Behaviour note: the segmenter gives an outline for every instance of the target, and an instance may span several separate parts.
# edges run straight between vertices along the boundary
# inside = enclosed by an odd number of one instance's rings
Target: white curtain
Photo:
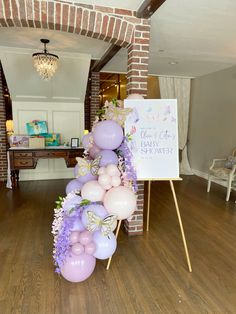
[[[159,77],[159,82],[160,88],[161,98],[166,99],[171,99],[176,98],[178,106],[178,123],[179,143],[179,147],[182,153],[182,159],[180,163],[180,173],[188,175],[194,174],[193,173],[189,164],[187,150],[187,142],[188,128],[189,114],[190,90],[191,82],[189,78],[164,77]]]

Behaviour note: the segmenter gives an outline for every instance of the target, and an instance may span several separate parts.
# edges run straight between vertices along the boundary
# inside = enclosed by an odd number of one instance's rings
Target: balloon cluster
[[[79,282],[88,278],[92,273],[95,267],[96,259],[106,259],[112,256],[116,250],[117,244],[116,238],[113,232],[117,224],[117,220],[127,219],[132,215],[136,208],[136,196],[133,189],[127,186],[124,181],[125,175],[125,169],[124,156],[120,156],[118,152],[125,138],[122,127],[116,120],[116,116],[110,116],[114,109],[114,103],[109,113],[110,120],[104,120],[96,122],[91,133],[85,135],[82,140],[83,146],[87,155],[83,158],[77,158],[77,164],[74,170],[75,179],[69,182],[66,187],[67,197],[61,198],[55,211],[53,226],[54,242],[54,258],[57,272],[62,274],[65,279],[74,282]],[[119,115],[119,108],[115,107],[115,113]],[[125,109],[121,109],[123,114]]]

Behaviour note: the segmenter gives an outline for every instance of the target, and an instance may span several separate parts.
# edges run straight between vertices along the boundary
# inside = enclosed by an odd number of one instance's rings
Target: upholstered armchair
[[[219,180],[223,180],[227,182],[227,188],[226,201],[229,201],[232,184],[235,179],[236,181],[236,150],[235,148],[232,154],[232,155],[227,158],[223,159],[213,159],[212,163],[209,169],[208,177],[208,181],[207,192],[210,192],[211,183],[212,177],[214,177]]]

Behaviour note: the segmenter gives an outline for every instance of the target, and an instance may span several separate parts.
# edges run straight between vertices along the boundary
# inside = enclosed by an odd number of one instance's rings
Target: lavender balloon
[[[83,211],[81,219],[84,226],[87,227],[88,222],[88,218],[87,213],[89,211],[95,212],[94,213],[101,218],[103,218],[107,216],[108,214],[104,206],[96,204],[92,205],[90,205]]]
[[[67,184],[66,189],[66,194],[68,194],[72,192],[79,192],[81,189],[83,185],[79,180],[75,179],[73,180],[72,180]]]
[[[67,280],[71,282],[81,282],[87,279],[93,273],[96,263],[96,259],[91,255],[85,253],[79,254],[81,255],[76,255],[72,253],[69,253],[66,258],[64,263],[60,269],[62,276]]]
[[[95,159],[97,154],[101,151],[99,147],[97,147],[94,143],[93,145],[89,150],[89,156],[93,159]]]
[[[90,147],[92,138],[92,134],[91,132],[87,134],[82,137],[82,145],[85,150],[88,150]]]
[[[83,199],[79,196],[75,194],[73,195],[74,194],[70,195],[70,193],[67,199],[65,199],[63,207],[67,214],[71,216],[73,216],[73,211],[70,211],[77,208],[78,208],[82,200]]]
[[[114,121],[110,120],[106,120],[98,123],[96,125],[93,132],[93,138],[95,143],[99,148],[104,149],[108,149],[113,150],[119,147],[123,139],[123,131],[120,125]]]
[[[104,167],[110,164],[114,164],[117,165],[118,163],[118,158],[115,152],[111,150],[103,150],[99,152],[96,156],[96,157],[101,156],[100,165],[100,167]]]
[[[84,231],[85,229],[85,228],[81,220],[82,219],[77,218],[77,220],[76,218],[71,229],[69,230],[74,231]]]
[[[114,253],[116,249],[117,245],[117,241],[115,235],[112,233],[109,234],[109,238],[101,233],[101,231],[95,231],[93,235],[93,241],[96,245],[96,250],[93,256],[99,259],[106,259],[112,256]]]

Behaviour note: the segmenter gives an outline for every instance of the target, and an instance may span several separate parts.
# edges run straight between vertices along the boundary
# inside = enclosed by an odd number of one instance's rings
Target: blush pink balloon
[[[103,175],[99,175],[98,179],[98,183],[103,187],[111,184],[111,177],[107,174],[101,174]]]
[[[112,177],[111,178],[111,183],[113,187],[117,187],[120,186],[121,182],[121,178],[118,176],[114,176]]]
[[[120,172],[117,167],[116,165],[112,164],[111,164],[107,166],[106,169],[106,173],[111,176],[120,176]]]
[[[82,245],[86,245],[90,243],[92,240],[92,233],[90,231],[86,230],[80,233],[80,235],[79,240]]]
[[[90,254],[88,255],[93,255],[96,250],[96,244],[93,242],[91,242],[85,246],[85,253]]]
[[[72,253],[76,255],[79,255],[83,253],[84,252],[84,248],[83,245],[79,243],[75,243],[71,248]]]
[[[100,167],[98,171],[98,175],[101,175],[106,173],[106,168],[104,167]]]
[[[136,197],[133,191],[129,188],[123,186],[119,186],[113,188],[106,193],[104,199],[104,206],[110,214],[112,214],[116,215],[118,220],[126,219],[132,215],[136,208]]]
[[[69,241],[71,245],[72,243],[72,245],[79,242],[80,234],[81,233],[77,231],[73,231],[73,233],[72,231],[69,237]]]
[[[96,258],[91,255],[84,253],[77,255],[71,253],[67,255],[64,263],[60,268],[62,276],[67,280],[71,282],[81,282],[85,280],[93,273],[96,263]]]
[[[102,201],[105,193],[105,189],[101,187],[98,181],[93,180],[84,184],[81,190],[81,195],[83,199],[87,199],[91,201],[91,202],[95,202]]]

